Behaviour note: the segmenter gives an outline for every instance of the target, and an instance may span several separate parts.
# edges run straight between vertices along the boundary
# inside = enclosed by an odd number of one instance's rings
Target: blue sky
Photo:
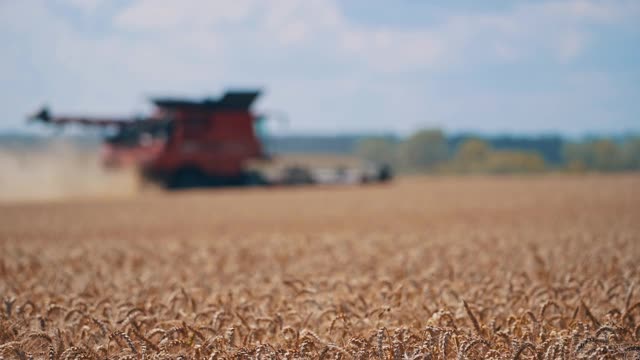
[[[266,91],[257,106],[258,110],[279,110],[288,113],[289,125],[270,124],[273,132],[319,132],[323,133],[390,132],[405,134],[422,127],[439,127],[451,132],[472,131],[486,133],[558,133],[571,136],[599,133],[640,132],[640,0],[497,1],[355,0],[233,0],[5,0],[0,2],[0,130],[29,130],[23,123],[24,115],[46,103],[56,112],[90,114],[131,114],[149,111],[147,98],[154,95],[216,96],[228,87],[260,87]]]

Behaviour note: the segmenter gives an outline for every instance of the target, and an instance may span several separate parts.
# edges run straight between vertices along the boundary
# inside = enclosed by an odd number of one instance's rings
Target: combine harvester
[[[109,129],[113,132],[104,138],[102,157],[103,165],[110,168],[137,167],[144,179],[161,185],[169,189],[215,186],[253,186],[340,183],[368,183],[389,181],[392,176],[389,166],[362,162],[354,167],[352,160],[349,166],[339,164],[332,168],[317,168],[302,161],[278,167],[278,158],[267,155],[256,130],[267,117],[253,114],[250,108],[260,91],[229,91],[220,99],[207,98],[201,101],[167,98],[152,99],[156,108],[150,117],[142,118],[104,118],[69,116],[52,116],[46,107],[28,119],[60,127],[73,124]]]

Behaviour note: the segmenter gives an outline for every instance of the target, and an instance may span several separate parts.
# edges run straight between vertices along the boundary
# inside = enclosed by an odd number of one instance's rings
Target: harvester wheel
[[[380,168],[378,172],[378,179],[376,179],[380,182],[386,182],[390,181],[393,177],[393,172],[390,166],[386,164],[385,164],[380,167]]]
[[[269,183],[267,179],[260,173],[256,171],[248,171],[244,174],[243,179],[243,185],[248,186],[264,186],[269,185]]]
[[[183,189],[206,186],[207,184],[207,176],[197,169],[186,168],[178,171],[172,175],[169,179],[167,183],[167,188],[172,189]]]

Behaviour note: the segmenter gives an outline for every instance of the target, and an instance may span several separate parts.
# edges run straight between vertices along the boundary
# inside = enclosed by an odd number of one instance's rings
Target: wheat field
[[[640,357],[640,177],[636,175],[577,176],[430,178],[404,178],[386,186],[213,190],[166,194],[154,193],[128,198],[89,198],[43,203],[6,203],[0,205],[0,359],[576,359],[636,359]]]

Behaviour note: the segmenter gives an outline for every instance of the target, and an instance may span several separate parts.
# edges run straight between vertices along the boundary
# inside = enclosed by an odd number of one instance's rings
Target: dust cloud
[[[134,195],[140,188],[140,181],[135,169],[107,169],[102,167],[99,157],[99,147],[85,147],[61,141],[48,143],[42,146],[11,148],[0,147],[0,202],[57,200],[71,198],[116,197]]]

